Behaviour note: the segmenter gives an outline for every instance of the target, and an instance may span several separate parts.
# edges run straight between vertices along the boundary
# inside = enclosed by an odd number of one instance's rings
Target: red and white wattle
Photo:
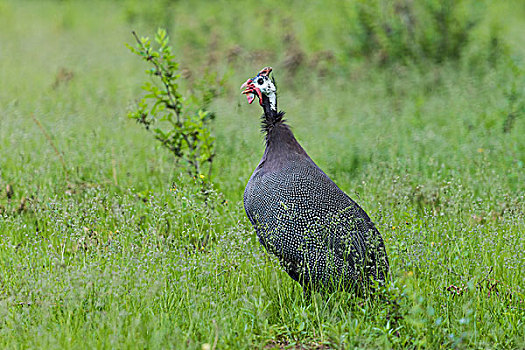
[[[252,79],[248,79],[246,82],[241,85],[241,89],[246,89],[241,93],[246,94],[247,99],[249,104],[251,104],[255,98],[255,94],[248,92],[250,90],[248,87],[253,81]]]

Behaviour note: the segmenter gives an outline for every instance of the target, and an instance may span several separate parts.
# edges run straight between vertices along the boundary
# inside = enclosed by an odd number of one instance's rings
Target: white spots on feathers
[[[363,210],[342,191],[317,167],[307,160],[286,163],[276,172],[254,172],[245,190],[244,199],[245,208],[249,218],[256,230],[260,242],[268,251],[277,256],[282,266],[291,277],[302,285],[323,286],[331,290],[334,282],[350,287],[363,280],[363,274],[375,279],[384,280],[383,268],[389,268],[381,236]]]

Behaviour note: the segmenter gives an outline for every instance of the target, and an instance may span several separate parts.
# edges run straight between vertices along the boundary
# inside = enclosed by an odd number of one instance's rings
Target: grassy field
[[[179,348],[202,349],[280,348],[315,349],[340,348],[525,348],[525,62],[525,7],[520,1],[486,2],[485,15],[472,41],[456,60],[380,63],[382,55],[357,55],[352,37],[353,2],[258,2],[154,1],[0,1],[0,348]],[[242,191],[263,152],[263,139],[259,132],[260,107],[247,105],[238,87],[266,64],[273,66],[280,93],[279,103],[301,144],[322,169],[368,212],[385,239],[391,265],[391,278],[378,299],[362,299],[343,293],[316,297],[307,304],[299,287],[260,246],[242,208]],[[151,37],[159,26],[168,27],[176,54],[190,82],[209,71],[226,77],[224,91],[211,106],[217,117],[213,125],[217,150],[213,176],[214,190],[205,204],[199,188],[146,131],[126,116],[141,93],[147,67],[124,46],[133,43],[132,30]],[[501,51],[495,59],[484,48],[490,27],[499,28]]]

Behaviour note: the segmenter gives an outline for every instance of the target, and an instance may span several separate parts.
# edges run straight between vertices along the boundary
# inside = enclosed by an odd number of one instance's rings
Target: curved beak
[[[242,83],[241,89],[245,88],[244,89],[241,93],[246,95],[248,100],[248,103],[250,104],[254,101],[256,94],[259,99],[259,101],[262,105],[262,94],[259,88],[258,88],[252,83],[253,81],[252,79],[248,79],[243,85]]]
[[[242,89],[246,87],[253,82],[253,79],[248,79],[246,82],[241,85],[240,89]]]

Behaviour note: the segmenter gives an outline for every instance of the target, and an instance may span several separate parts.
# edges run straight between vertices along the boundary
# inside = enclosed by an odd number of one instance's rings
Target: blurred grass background
[[[4,347],[134,348],[139,347],[216,348],[380,348],[384,347],[437,348],[519,348],[524,346],[524,301],[525,89],[525,5],[520,1],[316,1],[308,2],[150,1],[1,1],[0,6],[0,305],[0,344]],[[238,89],[241,83],[267,64],[273,66],[279,89],[279,102],[302,145],[323,170],[370,214],[385,238],[392,266],[392,278],[386,293],[389,303],[377,303],[343,294],[305,304],[299,289],[260,248],[242,209],[242,190],[264,151],[258,118],[260,109],[246,104]],[[123,44],[134,42],[130,30],[152,37],[159,26],[167,28],[188,87],[208,71],[227,77],[223,94],[213,102],[217,154],[213,177],[216,190],[210,205],[202,203],[198,190],[154,139],[126,116],[140,94],[146,68]],[[64,167],[42,128],[62,155]]]

